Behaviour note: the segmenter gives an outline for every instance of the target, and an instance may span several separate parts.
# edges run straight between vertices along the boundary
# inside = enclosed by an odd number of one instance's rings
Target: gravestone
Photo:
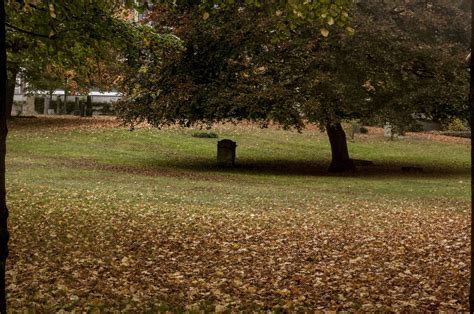
[[[219,140],[217,147],[217,161],[220,166],[231,166],[231,167],[235,166],[236,146],[237,148],[236,142],[235,142],[231,140],[225,139],[220,141]]]
[[[31,115],[35,114],[35,108],[34,110],[35,104],[35,97],[33,96],[29,96],[26,98],[26,102],[23,104],[21,112],[22,115]]]
[[[390,124],[386,123],[384,126],[384,137],[392,137],[392,126]]]
[[[356,134],[360,134],[361,132],[361,126],[357,124],[352,124],[352,127],[350,135],[351,135],[351,139],[354,139],[355,135]]]
[[[392,140],[399,137],[399,135],[394,128],[390,123],[386,123],[384,126],[384,137],[389,138]]]

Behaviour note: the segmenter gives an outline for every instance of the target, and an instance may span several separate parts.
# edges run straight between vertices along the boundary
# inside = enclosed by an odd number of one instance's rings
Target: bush
[[[452,120],[446,125],[445,130],[447,131],[464,132],[469,130],[465,125],[462,120],[456,118]]]
[[[194,132],[192,135],[192,137],[201,138],[218,138],[218,134],[217,134],[213,132]]]
[[[367,128],[363,126],[361,126],[360,129],[360,133],[363,134],[368,134],[369,132],[368,128]]]

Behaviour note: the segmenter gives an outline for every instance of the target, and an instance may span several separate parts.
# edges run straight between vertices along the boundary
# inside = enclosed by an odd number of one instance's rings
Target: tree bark
[[[5,170],[6,142],[7,133],[8,133],[6,120],[7,114],[6,102],[7,74],[7,68],[5,26],[5,3],[3,0],[0,6],[0,313],[6,313],[7,307],[6,303],[5,274],[6,262],[8,254],[8,245],[9,235],[7,221],[8,223],[8,209],[6,205],[6,193]]]
[[[16,84],[16,77],[19,71],[19,69],[17,65],[11,65],[13,66],[9,66],[10,78],[7,78],[6,91],[6,114],[7,118],[11,117],[11,113],[14,101],[14,95]]]
[[[330,143],[331,147],[332,156],[332,160],[328,171],[334,173],[338,173],[351,171],[355,171],[355,167],[353,161],[350,159],[348,149],[346,135],[340,122],[335,124],[330,124],[326,125],[326,128]]]
[[[62,114],[66,114],[67,112],[67,104],[68,88],[68,81],[66,77],[65,82],[64,99],[64,103],[62,108],[61,109],[60,113]]]
[[[89,94],[87,97],[86,103],[85,116],[87,117],[91,117],[92,115],[92,98]]]
[[[473,57],[474,49],[474,19],[473,21],[474,13],[474,5],[472,0],[471,3],[471,54],[469,66],[470,70],[470,91],[469,95],[470,117],[471,143],[471,235],[470,244],[471,248],[470,283],[469,303],[470,309],[470,313],[473,313],[474,309],[474,278],[473,274],[474,268],[474,248],[473,246],[474,240],[474,185],[473,181],[474,175],[474,162],[474,147],[472,144],[472,133],[474,122],[474,55]]]

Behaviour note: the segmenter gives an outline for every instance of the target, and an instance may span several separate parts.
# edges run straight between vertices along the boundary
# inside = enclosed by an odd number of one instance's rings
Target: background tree
[[[112,62],[123,63],[132,63],[136,56],[150,49],[161,51],[177,49],[180,43],[175,37],[158,35],[151,28],[144,25],[137,25],[124,18],[124,8],[132,6],[132,1],[85,0],[61,1],[3,1],[0,10],[0,25],[2,25],[0,33],[0,62],[2,67],[0,73],[0,213],[0,313],[6,313],[5,280],[5,269],[8,252],[8,241],[9,235],[7,226],[8,212],[6,203],[5,172],[6,138],[8,132],[6,119],[11,110],[7,102],[7,68],[15,61],[20,69],[35,70],[27,74],[39,75],[38,69],[44,69],[48,64],[64,70],[72,69],[81,75],[76,76],[88,84],[94,84],[89,79],[95,76],[87,71],[101,69],[101,64],[95,68],[87,65],[90,60],[103,60],[104,53],[114,51]],[[32,44],[20,46],[18,50],[12,50],[12,37],[16,42]],[[10,83],[13,76],[10,70]],[[29,68],[32,63],[37,66]],[[8,33],[4,32],[7,26]],[[7,51],[9,56],[7,64]]]
[[[18,74],[27,82],[29,90],[38,90],[44,87],[62,87],[66,91],[71,88],[85,91],[93,87],[107,89],[114,80],[110,75],[118,72],[116,68],[122,64],[117,58],[123,52],[126,45],[132,46],[123,39],[131,33],[124,32],[125,13],[130,12],[121,6],[111,2],[103,1],[93,5],[71,2],[58,9],[52,2],[50,7],[27,2],[23,3],[13,1],[7,7],[7,36],[9,80],[8,84],[7,115],[10,113],[13,100],[14,78]],[[97,31],[109,27],[110,34],[102,34]],[[110,35],[115,31],[119,31],[119,35]],[[96,14],[102,15],[95,22]],[[67,19],[66,24],[60,22]]]
[[[169,32],[183,39],[187,47],[183,53],[158,65],[144,64],[142,70],[130,78],[131,86],[130,95],[118,108],[119,116],[129,124],[145,120],[157,126],[177,123],[185,126],[246,119],[265,125],[274,122],[285,128],[301,129],[309,122],[316,123],[328,133],[332,150],[331,171],[345,171],[355,169],[349,156],[345,135],[341,122],[356,120],[376,120],[406,126],[414,123],[416,115],[445,122],[454,117],[467,117],[466,99],[468,82],[464,61],[468,45],[468,25],[463,1],[439,1],[427,2],[415,1],[395,1],[388,3],[376,1],[358,2],[351,13],[355,30],[335,28],[329,37],[325,39],[327,29],[308,20],[296,26],[287,22],[285,15],[268,16],[265,10],[254,10],[244,7],[227,10],[211,19],[206,19],[191,5],[173,8],[157,7],[149,19],[160,32]],[[334,20],[332,10],[324,14],[323,23],[328,27],[343,22]],[[335,14],[346,16],[350,13],[338,8]]]

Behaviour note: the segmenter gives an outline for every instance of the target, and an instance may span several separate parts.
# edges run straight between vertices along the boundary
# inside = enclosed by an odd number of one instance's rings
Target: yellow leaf
[[[329,33],[329,31],[325,28],[321,28],[320,31],[322,36],[324,37],[328,37]]]
[[[355,32],[355,30],[351,27],[346,27],[346,31],[351,35],[353,35]]]
[[[329,25],[333,25],[335,22],[333,17],[331,17],[327,20],[327,24]]]
[[[208,12],[204,12],[203,15],[203,19],[206,20],[210,17],[210,14]]]
[[[49,5],[49,13],[52,18],[56,18],[56,15],[54,5],[55,4],[51,3]]]
[[[237,286],[242,286],[243,282],[238,278],[235,278],[233,281],[233,283]]]
[[[215,307],[215,312],[218,313],[222,313],[226,311],[227,307],[226,305],[217,304]]]

